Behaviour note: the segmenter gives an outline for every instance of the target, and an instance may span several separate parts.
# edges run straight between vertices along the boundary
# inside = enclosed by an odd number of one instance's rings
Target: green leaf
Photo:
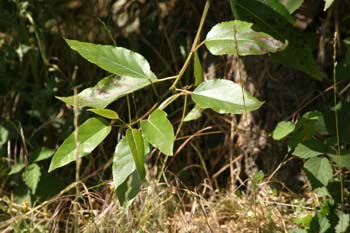
[[[195,106],[185,117],[183,121],[186,122],[198,119],[202,116],[202,111],[204,110],[199,107],[200,106],[195,105]]]
[[[236,20],[232,21],[229,21],[217,24],[208,32],[205,42],[205,44],[210,52],[214,55],[223,55],[227,54],[244,56],[249,55],[258,55],[265,54],[271,52],[276,52],[284,49],[285,47],[284,43],[280,42],[269,35],[265,33],[255,31],[251,28],[253,24],[252,23]],[[238,52],[237,54],[236,47],[236,43],[237,45]]]
[[[34,153],[30,155],[30,163],[41,161],[49,158],[54,154],[54,150],[43,147],[42,147],[35,151],[34,152]]]
[[[317,215],[316,221],[317,219],[318,228],[316,232],[313,228],[309,229],[311,230],[310,232],[326,233],[329,229],[330,229],[331,225],[328,218],[325,216],[319,213]]]
[[[36,163],[32,163],[34,164],[29,165],[27,169],[23,172],[22,177],[24,182],[31,190],[33,194],[35,194],[37,186],[40,180],[41,173],[40,168]]]
[[[175,139],[173,127],[171,123],[167,118],[167,114],[163,111],[159,109],[157,109],[149,116],[148,120],[141,121],[141,126],[144,136],[145,140],[146,140],[155,147],[159,149],[163,153],[168,156],[173,155],[173,148]]]
[[[127,209],[132,202],[134,198],[138,193],[140,189],[141,183],[139,176],[135,170],[131,175],[127,177],[127,178],[117,189],[117,193],[118,199],[121,205],[126,209]]]
[[[308,233],[307,230],[303,229],[292,229],[292,230],[288,232],[290,233]]]
[[[304,114],[301,121],[304,127],[304,131],[305,137],[310,137],[316,134],[316,133],[324,135],[328,135],[329,133],[327,129],[327,128],[324,116],[322,112],[316,111],[311,111]]]
[[[293,155],[294,155],[300,158],[306,159],[319,156],[320,155],[324,154],[328,151],[327,150],[322,142],[315,140],[308,140],[310,141],[305,141],[297,145],[293,153]]]
[[[100,81],[93,87],[88,88],[84,90],[77,95],[77,103],[78,107],[84,107],[86,106],[94,108],[102,109],[111,103],[120,98],[128,94],[143,88],[151,84],[150,80],[126,77],[122,77],[114,75],[112,75],[105,78]],[[74,95],[69,97],[55,97],[62,101],[73,106],[74,104]]]
[[[143,137],[142,136],[141,132],[136,129],[128,129],[126,132],[126,138],[132,155],[136,166],[136,169],[140,179],[142,181],[145,176],[144,159],[145,154]]]
[[[319,198],[327,198],[331,196],[331,195],[328,190],[329,184],[328,186],[324,186],[317,188],[313,190],[314,192],[318,197]],[[326,202],[329,204],[331,204],[328,201]],[[326,203],[325,201],[324,203]]]
[[[124,183],[129,176],[136,170],[135,162],[132,154],[127,140],[126,137],[125,137],[120,140],[115,149],[112,168],[113,180],[114,186],[117,188]],[[144,158],[149,152],[149,148],[148,143],[144,142],[145,153]]]
[[[88,110],[100,116],[104,117],[108,119],[119,119],[119,115],[115,111],[108,109],[98,109],[94,108],[96,109],[90,109]]]
[[[285,18],[266,5],[256,0],[232,0],[238,14],[239,19],[250,22],[254,24],[252,28],[256,31],[263,32],[268,34],[277,40],[282,41],[288,41],[289,43],[287,48],[280,52],[271,54],[271,57],[278,62],[285,65],[304,72],[305,73],[318,80],[322,79],[320,68],[317,64],[313,56],[313,47],[310,46],[313,39],[314,34],[308,34],[300,32],[291,25],[288,22]],[[312,46],[316,46],[315,42]]]
[[[339,155],[333,154],[328,153],[328,155],[336,165],[342,168],[350,168],[350,154],[343,154],[343,153]]]
[[[83,57],[90,62],[95,64],[101,68],[112,73],[117,75],[130,77],[134,78],[155,80],[156,78],[155,74],[151,70],[149,64],[145,58],[141,55],[137,53],[127,49],[120,47],[116,47],[108,45],[101,45],[84,42],[74,40],[64,39],[67,43],[72,49],[76,51]]]
[[[273,9],[276,12],[282,16],[291,24],[293,24],[294,23],[294,19],[291,15],[289,11],[288,11],[286,7],[277,0],[258,0]]]
[[[296,125],[289,121],[282,121],[280,122],[279,122],[273,132],[272,136],[274,140],[280,140],[284,138],[294,131]]]
[[[131,153],[129,145],[126,138],[124,136],[124,138],[120,140],[115,149],[113,163],[112,167],[113,175],[113,182],[116,188],[118,188],[129,176],[131,174],[136,170],[135,162]]]
[[[5,127],[0,124],[0,148],[7,142],[10,134],[9,130]]]
[[[294,222],[305,227],[308,227],[312,219],[312,215],[310,214],[306,214],[308,215],[303,214],[302,216],[298,217],[296,217],[292,219],[293,221]],[[305,233],[307,233],[306,230]]]
[[[78,129],[79,151],[79,157],[83,157],[89,154],[107,137],[111,130],[111,126],[103,119],[93,117],[84,122]],[[76,146],[74,131],[63,143],[57,150],[52,159],[50,164],[49,173],[55,169],[66,165],[75,160]]]
[[[289,12],[291,14],[295,11],[303,4],[304,0],[279,0],[281,4],[283,4],[285,7]]]
[[[334,200],[326,200],[324,201],[323,201],[322,205],[318,212],[322,215],[324,216],[328,216],[334,205]]]
[[[119,201],[124,207],[128,206],[139,191],[139,188],[141,184],[141,181],[138,174],[136,170],[135,162],[129,145],[126,136],[120,140],[115,149],[113,163],[112,167],[113,181],[114,185],[116,188]],[[144,153],[143,158],[149,153],[149,147],[147,143],[143,140],[144,146]]]
[[[337,212],[336,213],[339,220],[338,223],[335,228],[335,232],[338,233],[342,233],[349,232],[350,226],[350,214],[345,214],[344,212],[337,210]]]
[[[328,186],[327,185],[331,179],[332,180],[333,175],[333,171],[328,159],[327,158],[313,157],[306,161],[304,165],[305,170],[308,172],[312,179],[314,179],[319,182],[324,186]]]
[[[194,53],[194,58],[193,56],[194,62],[194,74],[195,82],[195,86],[198,86],[203,80],[203,71],[201,63],[198,56],[198,52],[196,50]]]
[[[22,162],[18,162],[12,166],[11,165],[11,169],[9,173],[7,174],[10,175],[16,174],[22,171],[23,169],[24,167],[25,169],[25,164]]]
[[[208,80],[199,85],[192,93],[192,99],[199,107],[203,109],[210,108],[217,112],[222,113],[230,113],[241,114],[246,111],[252,111],[260,108],[263,103],[254,97],[244,90],[242,91],[242,87],[235,83],[229,80],[217,79]]]
[[[324,0],[325,3],[324,10],[325,11],[332,5],[334,0]]]

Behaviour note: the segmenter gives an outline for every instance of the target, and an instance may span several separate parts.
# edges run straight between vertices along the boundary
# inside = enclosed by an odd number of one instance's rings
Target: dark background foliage
[[[204,1],[171,0],[167,1],[153,0],[112,1],[108,0],[55,0],[51,1],[29,0],[1,0],[0,5],[0,160],[1,195],[21,195],[25,192],[20,175],[8,176],[11,167],[19,161],[29,162],[37,150],[44,148],[55,150],[73,130],[73,110],[54,97],[72,95],[74,86],[80,90],[91,86],[108,74],[87,61],[68,48],[63,38],[67,38],[96,43],[122,46],[140,53],[150,62],[152,70],[161,78],[178,73],[189,51],[201,17]],[[237,76],[238,59],[232,56],[214,57],[203,47],[198,51],[208,77],[218,77],[243,82],[246,90],[267,103],[255,113],[238,116],[221,115],[207,110],[199,121],[184,124],[180,136],[193,135],[202,129],[206,129],[203,136],[194,138],[186,145],[182,139],[176,142],[177,154],[166,163],[171,182],[182,187],[204,190],[203,179],[214,189],[243,186],[249,191],[246,178],[260,170],[267,175],[271,174],[281,162],[289,158],[286,141],[275,142],[270,135],[277,123],[285,119],[295,119],[310,110],[326,110],[331,106],[332,96],[327,88],[332,84],[332,32],[338,30],[341,39],[349,37],[349,1],[335,5],[333,11],[323,12],[322,1],[304,1],[303,6],[294,14],[299,30],[304,33],[313,32],[319,37],[314,54],[322,68],[324,81],[319,82],[304,74],[271,61],[269,56],[242,58],[240,80]],[[43,200],[54,194],[74,180],[73,164],[47,175],[48,161],[41,161],[42,175],[37,196]],[[115,145],[125,129],[114,129],[113,133],[92,155],[83,160],[82,178],[104,166],[112,157]],[[302,193],[306,182],[301,173],[302,161],[295,158],[281,168],[273,181],[280,189]],[[204,29],[204,36],[215,23],[233,19],[227,1],[213,1]],[[149,87],[133,95],[135,106],[133,114],[137,116],[143,115],[160,97]],[[177,100],[169,109],[169,117],[175,126],[180,125],[183,103]],[[111,169],[106,169],[86,181],[88,187],[111,179]],[[340,90],[344,90],[343,101],[347,102],[349,96],[346,87],[349,76],[348,68],[339,69]],[[122,99],[111,105],[124,119],[128,118],[126,100]],[[161,157],[153,150],[148,162],[151,171],[157,172]],[[339,41],[338,60],[346,62],[347,47]],[[182,85],[191,84],[193,76],[190,68],[182,80]],[[345,119],[344,147],[348,148],[349,134]],[[82,110],[79,121],[83,121],[92,114]],[[232,132],[233,125],[238,128],[249,129],[249,133],[238,131]],[[160,93],[168,88],[167,83],[157,86]],[[233,173],[226,165],[235,160]],[[348,119],[348,110],[343,110],[341,117]],[[107,194],[106,188],[102,187],[99,191]]]

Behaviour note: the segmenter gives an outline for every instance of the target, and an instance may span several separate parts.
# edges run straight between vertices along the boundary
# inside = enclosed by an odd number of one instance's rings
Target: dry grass
[[[128,209],[121,207],[114,192],[106,183],[99,191],[83,188],[79,200],[74,200],[74,196],[63,194],[33,208],[14,204],[11,200],[5,197],[0,200],[0,204],[2,211],[2,219],[6,215],[8,219],[0,223],[0,232],[72,232],[73,222],[73,204],[79,205],[79,232],[217,232],[267,232],[286,232],[297,227],[292,221],[295,213],[305,214],[311,209],[304,204],[294,205],[290,203],[292,199],[286,194],[277,194],[266,185],[261,184],[256,193],[255,198],[246,194],[239,195],[239,192],[221,192],[208,188],[206,192],[210,192],[210,198],[204,198],[208,193],[199,192],[166,183],[151,182],[143,186],[142,190]],[[294,196],[293,200],[294,204],[296,199]]]

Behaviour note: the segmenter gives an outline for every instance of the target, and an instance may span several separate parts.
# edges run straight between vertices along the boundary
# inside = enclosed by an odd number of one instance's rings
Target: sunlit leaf
[[[320,155],[325,154],[327,150],[322,142],[315,140],[308,140],[310,141],[305,141],[297,145],[293,153],[293,155],[294,155],[300,158],[307,159],[312,157],[316,157]]]
[[[288,232],[290,233],[308,233],[307,230],[303,229],[293,229]]]
[[[314,179],[321,183],[323,186],[327,186],[327,185],[332,179],[333,175],[333,171],[328,159],[326,158],[314,157],[307,160],[304,165],[305,170],[312,176],[312,179]]]
[[[20,172],[25,168],[25,164],[22,162],[18,162],[12,166],[11,165],[11,169],[9,173],[7,174],[10,175],[16,174]]]
[[[145,140],[146,140],[155,147],[159,149],[160,151],[166,155],[173,155],[173,149],[175,137],[174,135],[174,131],[173,127],[171,123],[167,118],[167,114],[163,111],[159,109],[157,109],[149,116],[148,120],[141,121],[141,126],[144,136]]]
[[[74,50],[78,52],[81,56],[105,70],[117,75],[121,76],[125,76],[134,78],[145,79],[156,79],[155,74],[151,70],[149,64],[145,58],[141,55],[137,53],[127,49],[120,47],[116,47],[108,45],[101,45],[73,40],[65,39],[68,45]]]
[[[88,110],[100,116],[110,119],[119,119],[119,115],[114,111],[109,109],[90,109]]]
[[[151,84],[150,80],[144,79],[133,78],[127,77],[123,77],[112,75],[105,78],[100,81],[93,87],[88,88],[84,90],[77,95],[77,103],[78,107],[84,107],[86,106],[99,109],[102,109],[117,99]],[[70,105],[74,105],[74,95],[69,97],[55,97],[60,100]]]
[[[284,138],[294,131],[296,125],[289,121],[282,121],[280,122],[279,122],[273,132],[272,136],[274,140],[280,140]]]
[[[306,214],[308,215],[302,214],[300,215],[302,216],[295,217],[291,220],[294,220],[292,221],[300,225],[305,226],[309,226],[309,225],[311,221],[313,216],[311,215],[313,214]],[[290,233],[307,233],[306,229],[305,231],[290,231]]]
[[[34,164],[29,165],[27,169],[24,171],[22,175],[24,183],[30,188],[33,194],[35,194],[37,186],[40,180],[41,173],[40,168],[36,163],[32,163]]]
[[[192,99],[199,107],[203,109],[210,108],[217,112],[222,113],[231,113],[240,114],[246,111],[252,111],[258,109],[263,103],[254,97],[244,90],[237,84],[229,80],[217,79],[208,80],[199,85],[192,93]]]
[[[128,129],[126,132],[126,137],[131,153],[133,157],[140,180],[142,180],[145,176],[144,160],[145,156],[144,143],[142,135],[140,131],[136,129]]]
[[[85,156],[89,154],[107,137],[111,130],[111,126],[103,119],[93,117],[84,122],[78,129],[79,153],[79,157]],[[50,164],[49,173],[55,169],[66,165],[71,162],[76,160],[76,144],[74,135],[74,131],[63,143],[57,150],[52,159]]]
[[[324,10],[325,11],[333,4],[334,0],[324,0],[325,3]]]
[[[203,109],[202,109],[198,106],[196,105],[185,117],[183,121],[186,122],[198,119],[202,116],[202,113]]]
[[[338,233],[344,233],[349,232],[350,228],[350,214],[346,214],[343,212],[337,209],[336,214],[339,220],[338,219],[338,223],[335,228],[335,232]]]
[[[208,33],[205,42],[205,44],[210,52],[215,55],[222,55],[227,54],[244,56],[249,55],[259,55],[271,52],[276,52],[284,49],[285,47],[284,43],[280,41],[275,39],[269,35],[265,33],[255,31],[251,28],[253,24],[252,23],[236,20],[216,24]],[[237,45],[238,52],[237,54],[236,47],[236,43]]]
[[[266,5],[256,0],[231,0],[234,5],[239,18],[239,19],[253,23],[252,29],[256,31],[263,32],[268,34],[277,40],[282,41],[288,41],[288,44],[287,48],[280,52],[271,54],[271,56],[275,61],[303,72],[318,80],[322,79],[320,68],[317,64],[313,55],[313,46],[317,46],[317,41],[313,39],[315,35],[300,32],[291,25],[288,22],[285,18]]]

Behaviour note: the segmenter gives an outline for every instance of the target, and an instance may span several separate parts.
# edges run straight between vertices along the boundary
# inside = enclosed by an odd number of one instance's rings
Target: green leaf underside
[[[202,109],[196,105],[185,117],[183,121],[186,122],[187,122],[198,119],[202,116],[202,113],[203,109]]]
[[[89,154],[107,137],[111,130],[111,127],[104,119],[93,117],[84,122],[78,129],[79,151],[79,156],[83,157]],[[68,138],[66,138],[62,145],[58,148],[51,161],[49,172],[53,171],[55,169],[66,165],[75,160],[76,146],[74,135],[74,131]]]
[[[136,129],[128,129],[126,132],[126,138],[132,155],[135,163],[136,167],[140,180],[141,180],[145,177],[144,158],[145,154],[143,137],[142,136],[141,132]]]
[[[304,0],[280,0],[280,3],[284,5],[287,10],[292,14],[295,11],[303,4]]]
[[[174,131],[173,127],[171,123],[167,118],[167,114],[163,111],[159,109],[157,109],[149,116],[148,120],[141,121],[141,126],[145,139],[151,144],[160,150],[164,154],[169,156],[173,155],[173,149],[175,138]]]
[[[117,188],[127,179],[129,175],[133,173],[136,169],[135,163],[132,155],[130,149],[129,145],[125,136],[124,138],[120,140],[115,149],[113,163],[112,167],[113,175],[113,182],[116,188]]]
[[[206,46],[211,53],[215,55],[223,55],[227,54],[234,55],[238,55],[237,53],[235,44],[237,43],[238,52],[240,56],[253,55],[259,55],[283,50],[286,46],[280,41],[275,39],[269,35],[265,33],[255,31],[251,28],[253,24],[252,23],[236,20],[217,24],[211,29],[207,35],[205,42]],[[236,32],[236,40],[235,40],[235,30]]]
[[[115,149],[112,168],[113,179],[113,183],[117,189],[136,169],[135,161],[134,160],[127,140],[126,137],[125,137],[120,140]],[[144,141],[144,158],[149,152],[149,148],[148,144]]]
[[[100,81],[93,87],[88,88],[84,90],[77,95],[77,103],[78,107],[89,107],[101,109],[105,108],[108,105],[118,99],[126,95],[143,88],[151,84],[150,80],[126,77],[112,75],[107,77],[106,77]],[[74,95],[69,97],[55,97],[60,100],[70,105],[74,105]]]
[[[119,115],[114,111],[109,109],[90,109],[88,110],[100,116],[104,117],[108,119],[119,119]]]
[[[239,19],[253,23],[253,29],[257,31],[265,32],[280,41],[288,41],[289,43],[286,49],[278,53],[271,54],[272,58],[278,62],[287,66],[294,68],[303,72],[318,80],[322,80],[321,72],[319,67],[314,59],[310,45],[310,35],[305,35],[290,25],[287,20],[268,6],[256,0],[232,0],[236,7],[238,13]]]
[[[40,180],[41,173],[40,168],[36,163],[29,165],[27,169],[24,171],[22,175],[24,183],[30,188],[33,194],[35,194],[37,186]]]
[[[251,95],[245,90],[242,92],[242,88],[237,84],[229,80],[217,79],[208,80],[199,85],[192,93],[192,99],[199,107],[203,109],[210,108],[219,113],[228,113],[241,114],[246,111],[252,111],[260,108],[263,103]],[[243,100],[243,93],[245,98]]]
[[[311,158],[305,162],[304,167],[309,173],[313,175],[313,178],[319,181],[322,185],[327,186],[327,185],[332,178],[333,176],[333,171],[328,159],[326,158],[315,157]]]
[[[280,140],[284,138],[294,131],[295,127],[295,126],[292,122],[288,121],[283,121],[279,122],[273,132],[272,136],[274,140]]]
[[[137,53],[127,49],[120,47],[116,47],[108,45],[101,45],[73,40],[65,39],[65,40],[69,46],[87,60],[92,63],[107,71],[117,75],[130,77],[142,79],[148,79],[152,80],[157,79],[155,75],[151,70],[149,64],[145,58],[141,55]]]
[[[203,71],[201,63],[199,59],[198,52],[196,52],[198,51],[194,52],[194,58],[193,56],[194,62],[194,74],[195,82],[195,86],[198,86],[203,80]]]
[[[297,145],[293,153],[293,155],[294,155],[300,158],[306,159],[319,156],[320,155],[325,154],[327,150],[322,142],[314,140],[308,140],[310,141],[305,141]]]

